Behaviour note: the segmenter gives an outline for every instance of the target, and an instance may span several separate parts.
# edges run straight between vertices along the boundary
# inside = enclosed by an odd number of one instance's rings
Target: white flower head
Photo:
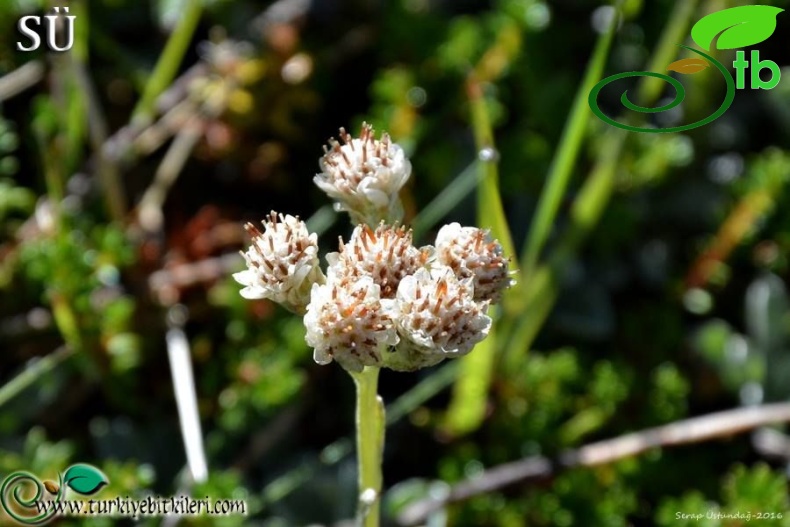
[[[380,288],[382,298],[389,299],[394,298],[399,284],[404,277],[412,274],[425,265],[429,255],[427,251],[418,249],[412,245],[412,232],[402,227],[390,226],[382,223],[374,230],[366,224],[358,225],[354,230],[348,243],[344,245],[341,238],[339,252],[327,254],[327,259],[330,265],[339,274],[353,278],[369,275]]]
[[[353,138],[344,128],[340,128],[340,143],[333,138],[329,140],[329,148],[325,147],[325,154],[319,161],[321,172],[314,177],[315,184],[336,201],[335,208],[340,211],[347,211],[351,216],[354,223],[376,225],[382,219],[390,223],[402,220],[403,210],[398,193],[411,175],[411,164],[400,146],[391,142],[390,135],[383,133],[380,140],[375,138],[373,128],[364,122],[359,137]]]
[[[361,371],[364,366],[382,366],[382,351],[398,343],[399,338],[389,315],[390,309],[387,301],[380,300],[380,288],[369,275],[355,279],[339,276],[330,269],[327,281],[323,285],[313,284],[310,302],[304,320],[306,331],[306,341],[314,350],[314,360],[320,364],[327,364],[334,360],[350,371]]]
[[[446,266],[437,266],[432,269],[422,268],[412,275],[403,278],[399,285],[393,309],[397,327],[402,342],[398,349],[386,356],[387,365],[395,370],[415,369],[439,362],[443,358],[462,356],[470,352],[474,345],[486,337],[491,325],[491,318],[485,314],[488,306],[488,301],[478,302],[474,300],[472,280],[459,280],[452,269]]]
[[[475,300],[487,300],[493,303],[498,302],[504,290],[513,284],[508,267],[509,259],[504,257],[501,244],[496,240],[492,239],[488,231],[474,227],[463,227],[457,223],[451,223],[441,228],[436,239],[436,258],[439,263],[450,267],[460,279],[472,278],[474,286]]]
[[[278,215],[273,210],[266,221],[262,222],[264,228],[263,233],[250,223],[246,224],[245,228],[252,238],[252,244],[246,252],[241,253],[246,261],[248,269],[233,275],[235,280],[245,286],[240,292],[243,297],[250,299],[266,298],[279,303],[295,313],[303,313],[310,299],[310,293],[312,285],[324,283],[325,278],[319,264],[317,240],[317,235],[309,233],[305,223],[298,218],[290,215]]]

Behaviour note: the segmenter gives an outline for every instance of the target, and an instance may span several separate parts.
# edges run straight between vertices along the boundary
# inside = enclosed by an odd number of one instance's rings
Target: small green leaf
[[[683,74],[693,74],[702,71],[711,65],[706,60],[698,58],[686,58],[674,62],[668,65],[667,70]]]
[[[783,9],[770,6],[755,5],[757,6],[741,6],[718,11],[704,17],[695,24],[691,31],[692,39],[701,47],[706,50],[710,50],[715,38],[719,36],[716,45],[716,49],[733,49],[755,45],[769,38],[776,29],[776,18]]]
[[[92,466],[84,464],[77,464],[69,467],[64,475],[64,483],[73,490],[79,494],[88,495],[94,494],[104,485],[108,483],[106,476],[99,470]]]

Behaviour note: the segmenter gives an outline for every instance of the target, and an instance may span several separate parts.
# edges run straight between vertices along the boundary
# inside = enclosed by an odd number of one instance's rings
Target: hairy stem
[[[382,458],[384,442],[384,430],[385,424],[383,403],[377,392],[379,368],[375,367],[365,367],[363,371],[358,373],[351,373],[356,385],[357,401],[356,412],[357,450],[358,469],[359,509],[357,524],[361,527],[379,527],[379,507],[382,484]]]

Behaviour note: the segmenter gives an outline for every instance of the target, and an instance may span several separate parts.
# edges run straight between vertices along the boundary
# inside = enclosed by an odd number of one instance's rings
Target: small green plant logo
[[[777,64],[769,60],[760,60],[759,50],[752,50],[748,61],[744,50],[737,51],[733,67],[737,73],[735,79],[725,66],[705,52],[683,45],[678,45],[698,56],[672,62],[666,69],[681,74],[695,74],[713,65],[721,73],[726,83],[726,94],[724,100],[714,113],[695,122],[679,126],[660,128],[636,126],[616,121],[605,114],[598,105],[598,96],[602,89],[611,82],[630,77],[655,77],[667,82],[675,89],[675,98],[667,104],[654,108],[637,105],[630,100],[625,90],[621,97],[621,102],[627,109],[642,113],[658,113],[670,110],[681,104],[685,97],[685,89],[679,81],[669,75],[646,71],[636,71],[617,74],[605,78],[595,85],[590,92],[588,99],[592,111],[602,120],[613,126],[630,131],[650,133],[667,133],[685,131],[705,125],[720,117],[732,104],[737,89],[745,89],[747,84],[747,69],[750,73],[748,80],[750,89],[771,89],[778,85],[781,74]],[[776,29],[776,18],[783,9],[770,6],[742,6],[719,11],[706,16],[692,27],[691,38],[701,48],[709,52],[715,43],[715,49],[734,49],[755,45],[769,38]],[[764,70],[770,71],[770,78],[764,81],[760,74]]]
[[[31,473],[23,471],[17,471],[7,476],[0,486],[0,507],[14,520],[21,524],[28,525],[40,525],[52,519],[55,514],[55,508],[49,507],[41,508],[41,504],[47,501],[61,502],[64,498],[67,488],[81,495],[87,496],[94,494],[108,483],[108,478],[98,469],[88,464],[76,464],[71,466],[63,473],[58,475],[58,482],[47,480],[43,481]]]

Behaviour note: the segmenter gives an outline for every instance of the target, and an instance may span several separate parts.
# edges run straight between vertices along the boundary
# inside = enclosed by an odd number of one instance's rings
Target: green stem
[[[343,437],[323,448],[319,457],[308,461],[278,477],[266,485],[261,494],[260,508],[265,508],[279,502],[296,490],[302,487],[313,478],[320,466],[333,466],[350,454],[353,448],[352,437]],[[385,411],[387,426],[394,425],[417,408],[452,384],[458,375],[460,362],[456,361],[451,361],[420,381],[389,405]]]
[[[467,93],[469,97],[471,114],[471,122],[478,154],[479,183],[477,190],[477,225],[482,228],[490,228],[492,236],[499,240],[507,257],[514,256],[514,247],[499,191],[499,175],[493,127],[489,110],[483,91],[483,87],[473,74],[467,80]],[[484,342],[478,344],[476,353],[461,358],[460,375],[454,386],[451,403],[448,408],[444,431],[452,435],[465,434],[478,428],[484,420],[487,396],[492,382],[495,360],[495,351],[497,344],[497,329],[492,327]]]
[[[202,0],[188,0],[186,8],[176,27],[171,35],[157,64],[144,89],[143,94],[133,113],[133,121],[149,121],[153,117],[156,98],[167,88],[175,77],[184,55],[196,29],[202,13]]]
[[[562,237],[545,264],[534,269],[519,296],[522,301],[514,311],[518,313],[530,313],[523,323],[510,322],[510,328],[503,333],[510,334],[504,361],[505,369],[516,367],[519,359],[531,345],[538,332],[550,313],[558,296],[558,277],[563,267],[573,256],[600,218],[612,195],[619,159],[627,134],[621,130],[612,130],[590,176],[583,184],[571,209],[572,224]],[[662,33],[658,46],[649,63],[650,72],[669,61],[676,48],[676,44],[686,32],[697,6],[697,0],[677,3]],[[659,93],[651,83],[654,79],[648,76],[638,87],[640,104],[649,105]],[[539,239],[526,244],[522,262],[535,262],[543,244]],[[531,236],[541,229],[532,228]],[[530,253],[530,243],[534,246]],[[554,168],[550,179],[554,177]]]
[[[602,153],[593,171],[585,182],[571,208],[571,224],[555,248],[547,263],[536,268],[524,291],[524,312],[531,314],[523,321],[513,325],[509,343],[506,349],[505,364],[511,371],[518,366],[518,361],[528,349],[553,308],[558,296],[558,277],[566,265],[571,260],[601,217],[612,195],[619,157],[627,134],[621,130],[614,130],[608,136],[602,149]]]
[[[648,71],[663,71],[667,65],[677,53],[677,45],[687,38],[689,25],[693,16],[697,9],[698,0],[688,0],[680,2],[676,2],[658,42],[656,49],[652,56],[646,69]],[[637,100],[642,104],[648,101],[654,101],[659,97],[663,88],[663,82],[657,78],[646,78],[639,84]]]
[[[33,363],[11,380],[0,388],[0,408],[39,380],[54,370],[67,359],[73,355],[73,349],[69,347],[62,347],[48,356],[44,357]]]
[[[74,86],[74,98],[80,102],[74,105],[79,111],[75,119],[81,120],[87,118],[89,139],[97,160],[96,170],[109,216],[118,223],[123,223],[126,209],[126,198],[119,170],[108,157],[103,148],[108,138],[109,132],[107,121],[94,85],[89,73],[88,46],[88,24],[80,24],[76,37],[73,52],[65,55],[64,60],[72,75]],[[77,9],[80,20],[88,20],[88,10],[85,1],[72,2],[72,10]],[[80,151],[79,147],[75,149],[76,153]]]
[[[514,246],[501,199],[499,188],[498,154],[495,143],[492,123],[482,86],[477,79],[472,76],[467,81],[467,92],[469,96],[472,128],[479,159],[479,180],[477,198],[477,220],[479,228],[489,228],[493,236],[498,239],[506,256],[515,256]]]
[[[360,527],[379,527],[379,508],[382,483],[382,458],[384,443],[384,434],[385,424],[383,403],[377,392],[379,368],[375,367],[365,367],[363,371],[358,373],[350,372],[356,384],[357,401],[356,412],[358,474],[358,482],[360,502],[357,523]],[[371,501],[367,499],[370,494]]]
[[[537,264],[540,254],[554,224],[561,202],[566,190],[583,141],[587,124],[592,113],[588,103],[588,94],[601,77],[617,26],[620,15],[619,10],[613,18],[607,31],[600,36],[578,91],[561,137],[559,147],[552,162],[544,189],[540,197],[537,209],[521,256],[522,276],[529,277]]]

